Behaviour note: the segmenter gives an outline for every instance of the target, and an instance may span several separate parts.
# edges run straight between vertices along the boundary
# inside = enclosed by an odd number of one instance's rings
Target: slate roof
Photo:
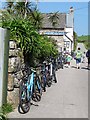
[[[42,28],[64,28],[66,24],[66,13],[57,13],[58,17],[57,22],[58,23],[54,25],[56,26],[53,26],[51,21],[50,20],[50,16],[51,16],[55,13],[42,13],[43,20],[42,23]]]

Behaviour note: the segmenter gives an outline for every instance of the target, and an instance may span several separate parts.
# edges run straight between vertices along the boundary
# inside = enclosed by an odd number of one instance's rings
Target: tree
[[[41,13],[36,10],[29,7],[29,6],[25,8],[23,1],[22,3],[14,3],[13,12],[12,14],[9,13],[7,9],[3,14],[3,18],[2,25],[4,28],[9,28],[11,33],[10,35],[10,39],[12,39],[16,41],[17,41],[18,48],[19,47],[20,47],[23,53],[25,62],[28,62],[31,66],[35,65],[35,61],[36,61],[40,62],[41,58],[42,60],[52,55],[53,56],[55,56],[57,54],[57,50],[55,44],[50,38],[43,36],[41,36],[38,32],[38,31],[40,27],[40,23],[39,23],[42,18],[41,17]],[[27,8],[27,15],[28,16],[24,17],[25,13],[25,9]],[[31,4],[26,4],[29,5]],[[19,10],[18,8],[19,6]],[[10,8],[11,10],[11,7]],[[12,15],[13,14],[13,17]]]
[[[77,39],[78,37],[76,32],[74,31],[73,35],[74,33],[74,52],[76,50],[77,44]]]
[[[74,40],[77,40],[78,36],[76,32],[74,31],[73,35],[74,33]]]
[[[58,22],[59,16],[58,15],[58,11],[54,13],[51,13],[51,16],[49,16],[49,19],[52,24],[53,27],[55,27]]]
[[[38,10],[34,10],[36,11],[33,11],[32,20],[34,24],[34,27],[35,25],[38,30],[41,28],[42,24],[42,22],[43,18],[41,14]]]

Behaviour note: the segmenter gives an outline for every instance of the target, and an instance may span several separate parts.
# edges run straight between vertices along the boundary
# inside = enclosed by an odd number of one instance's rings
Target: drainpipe
[[[73,31],[74,33],[74,8],[72,7],[70,7],[69,14],[71,14],[73,18],[72,19],[72,23],[73,21],[72,25]],[[71,41],[71,50],[72,52],[73,48],[74,41],[75,40]],[[74,35],[74,34],[73,33],[73,35]],[[73,36],[73,38],[74,38],[74,37]]]
[[[74,33],[74,8],[73,7],[70,7],[70,14],[72,14],[73,15],[73,21],[72,22],[73,22],[73,26],[72,27],[73,27],[73,33]],[[73,44],[74,44],[74,39],[73,39],[73,41],[71,42],[71,50],[73,50],[72,46],[73,47]],[[74,34],[73,35],[74,36]],[[74,37],[73,37],[74,38]]]

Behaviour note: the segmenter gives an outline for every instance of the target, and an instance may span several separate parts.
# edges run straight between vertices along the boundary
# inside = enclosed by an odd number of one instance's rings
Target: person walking
[[[71,55],[68,53],[66,59],[67,67],[70,68],[70,64],[72,59]]]
[[[86,52],[86,56],[88,60],[88,69],[90,69],[90,49]]]
[[[80,47],[79,47],[75,54],[76,64],[77,69],[80,69],[81,60],[82,56],[82,53]]]

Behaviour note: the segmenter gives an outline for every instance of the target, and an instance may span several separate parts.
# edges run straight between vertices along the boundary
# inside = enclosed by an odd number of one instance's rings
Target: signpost
[[[7,102],[7,89],[8,75],[8,63],[9,49],[9,30],[5,29],[4,29],[0,27],[0,107]]]

